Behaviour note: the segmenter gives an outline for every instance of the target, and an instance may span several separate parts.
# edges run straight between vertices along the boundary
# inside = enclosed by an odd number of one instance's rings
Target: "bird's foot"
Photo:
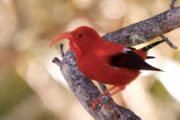
[[[108,90],[102,93],[102,94],[92,101],[91,100],[91,105],[93,109],[96,109],[98,105],[101,101],[101,99],[105,98],[103,97],[107,95],[112,96],[121,91],[125,89],[125,88],[124,84],[123,86],[114,86],[112,87]],[[111,93],[110,92],[116,88],[119,88]]]
[[[104,95],[105,96],[109,95],[109,91],[110,90],[106,91],[101,94],[95,99],[90,102],[93,109],[96,109],[98,105],[101,101],[101,97],[102,99]],[[114,86],[113,85],[113,87],[114,87]]]
[[[99,97],[95,99],[90,102],[91,106],[92,106],[93,110],[95,110],[100,102],[100,98],[101,96],[102,95],[98,96]]]
[[[102,96],[102,94],[97,98],[95,99],[90,102],[91,106],[93,109],[94,110],[95,110],[99,107],[97,106],[102,106],[104,110],[109,111],[109,110],[111,107],[112,106],[115,104],[112,98],[109,96],[103,94]]]

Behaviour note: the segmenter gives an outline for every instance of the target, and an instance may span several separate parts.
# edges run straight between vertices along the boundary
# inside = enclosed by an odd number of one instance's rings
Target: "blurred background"
[[[78,26],[83,25],[93,26],[101,35],[143,20],[158,14],[169,9],[169,0],[0,0],[0,120],[94,120],[82,107],[68,86],[62,75],[61,75],[57,66],[51,62],[54,56],[60,57],[58,45],[54,47],[49,47],[50,40],[63,31],[72,30]],[[150,51],[150,55],[156,56],[156,59],[147,61],[153,65],[165,71],[166,72],[155,72],[143,71],[140,77],[129,85],[127,87],[125,91],[115,97],[117,103],[121,104],[120,99],[124,99],[126,106],[140,116],[144,120],[180,120],[180,76],[180,50],[171,49],[167,44],[163,43],[163,44]],[[172,42],[180,48],[180,29],[177,29],[166,34]],[[67,41],[64,41],[65,49],[68,49]],[[180,1],[177,0],[176,6],[180,6]]]

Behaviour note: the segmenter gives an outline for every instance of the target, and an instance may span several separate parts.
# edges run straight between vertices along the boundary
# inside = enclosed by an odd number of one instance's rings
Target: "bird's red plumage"
[[[135,79],[139,74],[141,69],[150,70],[156,70],[158,71],[159,69],[152,67],[143,60],[147,58],[147,53],[141,49],[137,50],[135,49],[125,48],[123,45],[114,43],[115,42],[106,41],[93,29],[89,27],[85,26],[81,26],[83,27],[79,27],[73,31],[60,34],[57,38],[53,40],[51,44],[53,44],[59,40],[59,39],[63,39],[66,38],[70,40],[70,47],[73,51],[75,54],[75,58],[76,58],[79,69],[89,78],[100,82],[117,86],[124,86],[126,85]],[[113,61],[110,60],[115,60]]]
[[[120,52],[120,50],[121,52],[123,47],[114,43],[110,42],[104,42],[100,44],[102,45],[96,45],[98,46],[91,48],[93,49],[87,52],[89,53],[83,53],[83,55],[81,56],[76,56],[77,60],[77,65],[78,63],[79,68],[85,75],[91,79],[104,83],[114,85],[125,85],[129,83],[129,82],[133,80],[138,76],[139,72],[139,70],[132,69],[128,69],[123,67],[115,67],[110,65],[108,61],[110,56],[111,56]]]

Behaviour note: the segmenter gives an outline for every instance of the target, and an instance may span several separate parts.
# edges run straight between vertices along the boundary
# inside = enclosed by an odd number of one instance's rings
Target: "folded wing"
[[[150,65],[151,64],[146,63],[144,59],[143,59],[138,55],[132,51],[128,51],[124,53],[121,53],[115,54],[110,57],[109,58],[109,64],[114,67],[121,67],[134,69],[145,70],[161,71],[163,71],[159,69]]]

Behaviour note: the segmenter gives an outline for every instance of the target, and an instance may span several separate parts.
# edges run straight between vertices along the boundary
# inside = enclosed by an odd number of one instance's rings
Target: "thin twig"
[[[177,49],[177,46],[176,46],[168,39],[169,38],[163,35],[159,36],[164,40],[165,40],[165,41],[171,48],[176,49]]]
[[[174,9],[174,5],[176,1],[177,0],[169,0],[170,2],[170,10]]]
[[[60,68],[61,60],[56,57],[54,58],[53,58],[52,62],[59,66]]]
[[[65,54],[64,53],[64,45],[62,44],[60,44],[60,50],[62,58],[63,58]]]

